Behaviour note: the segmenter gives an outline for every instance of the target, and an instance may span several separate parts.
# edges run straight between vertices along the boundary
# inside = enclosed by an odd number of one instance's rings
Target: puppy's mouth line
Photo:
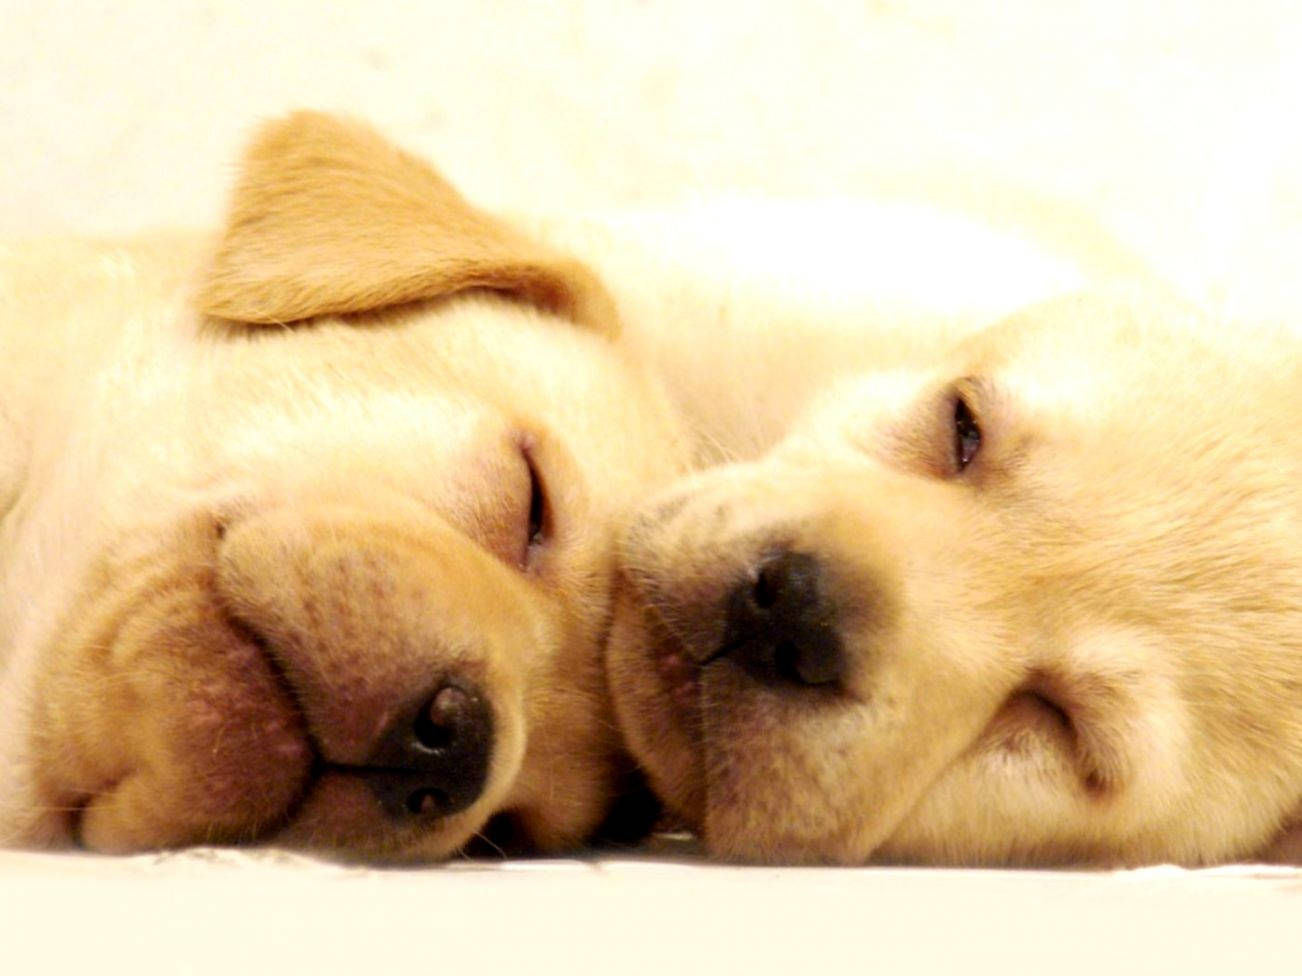
[[[1032,685],[1015,690],[1004,703],[996,717],[1025,707],[1048,718],[1066,733],[1074,737],[1075,727],[1071,715],[1065,706],[1052,696]]]
[[[67,827],[67,835],[78,850],[89,850],[84,838],[84,825],[88,810],[97,797],[110,793],[130,774],[125,774],[114,777],[92,791],[81,791],[67,801],[64,807]]]

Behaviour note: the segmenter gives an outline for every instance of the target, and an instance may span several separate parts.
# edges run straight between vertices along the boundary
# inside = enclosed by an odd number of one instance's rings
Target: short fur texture
[[[542,850],[579,844],[613,802],[630,747],[662,796],[719,857],[780,862],[1199,864],[1251,856],[1297,859],[1302,781],[1302,457],[1295,436],[1302,342],[1295,329],[1232,327],[1149,293],[1037,300],[1101,281],[1129,261],[1091,233],[1009,235],[930,211],[888,206],[713,207],[691,214],[534,220],[534,237],[472,208],[433,171],[361,127],[306,112],[266,128],[249,152],[224,233],[214,241],[173,235],[125,243],[29,242],[6,247],[0,267],[0,703],[0,831],[7,842],[128,850],[211,841],[269,840],[357,857],[409,860],[448,856],[493,825]],[[453,816],[394,818],[358,776],[396,715],[448,680],[476,689],[492,706],[493,750],[481,792]],[[840,641],[834,683],[782,680],[726,645],[731,601],[759,594],[766,564],[795,553],[817,568],[819,618]],[[983,436],[970,465],[955,464],[957,400],[971,409]],[[531,510],[539,481],[547,504],[537,540]],[[1048,240],[1089,240],[1090,254],[1065,254]]]
[[[644,490],[685,470],[684,443],[662,391],[610,343],[619,330],[610,297],[590,270],[471,207],[432,170],[355,124],[305,112],[265,127],[246,156],[226,228],[215,241],[177,234],[128,242],[36,241],[5,246],[0,267],[0,714],[0,840],[122,852],[203,842],[267,840],[354,857],[411,860],[451,855],[493,823],[530,848],[557,849],[582,843],[606,813],[628,764],[615,733],[600,662],[612,610],[612,528]],[[366,775],[389,775],[385,736],[425,699],[419,715],[476,714],[472,738],[490,743],[481,782],[455,811],[387,808]]]
[[[608,673],[622,730],[661,795],[718,857],[761,862],[975,864],[1204,864],[1251,857],[1296,858],[1302,772],[1302,449],[1297,438],[1302,341],[1296,328],[1223,323],[1150,288],[1114,287],[1098,269],[1125,263],[1057,252],[1025,234],[1030,251],[990,244],[954,249],[926,212],[873,221],[848,208],[762,238],[773,253],[766,285],[696,321],[663,316],[668,332],[628,338],[657,360],[717,464],[650,498],[626,530]],[[991,303],[961,300],[972,271],[1012,283]],[[980,428],[979,450],[962,465],[959,402]],[[770,612],[786,588],[805,588],[800,623]],[[754,619],[787,638],[756,639]],[[1080,285],[1098,285],[1094,297],[1059,295]],[[775,575],[774,565],[802,567],[795,576]],[[777,287],[786,303],[756,297]]]

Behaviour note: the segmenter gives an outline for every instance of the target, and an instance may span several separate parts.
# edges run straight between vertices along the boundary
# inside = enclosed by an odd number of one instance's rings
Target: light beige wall
[[[429,3],[324,3],[319,0],[227,2],[0,0],[0,232],[63,230],[114,232],[163,223],[201,223],[215,219],[237,141],[255,121],[301,104],[362,114],[439,163],[470,193],[486,203],[537,209],[653,202],[718,191],[802,196],[899,192],[1057,201],[1067,218],[1081,212],[1188,287],[1248,303],[1302,295],[1293,279],[1302,248],[1302,9],[1290,0],[1104,0],[1048,3],[1041,0],[892,0],[788,3],[684,0],[441,0]]]

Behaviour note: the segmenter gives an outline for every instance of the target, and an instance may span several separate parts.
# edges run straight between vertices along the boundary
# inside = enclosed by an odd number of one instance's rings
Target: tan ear
[[[618,331],[614,302],[596,277],[586,266],[525,237],[471,205],[428,165],[391,145],[368,127],[318,113],[300,112],[262,128],[245,155],[223,236],[196,298],[200,310],[212,316],[248,323],[285,323],[328,314],[354,313],[443,296],[473,287],[506,292],[607,334]]]

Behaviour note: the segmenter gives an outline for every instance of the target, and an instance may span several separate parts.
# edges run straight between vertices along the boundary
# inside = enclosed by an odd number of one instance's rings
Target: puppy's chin
[[[377,806],[374,795],[366,784],[356,777],[326,771],[312,779],[309,791],[297,805],[292,819],[273,837],[275,844],[313,851],[345,861],[409,863],[443,859],[461,850],[488,818],[482,804],[450,817],[442,818],[436,825],[416,821],[402,825],[387,817]]]

